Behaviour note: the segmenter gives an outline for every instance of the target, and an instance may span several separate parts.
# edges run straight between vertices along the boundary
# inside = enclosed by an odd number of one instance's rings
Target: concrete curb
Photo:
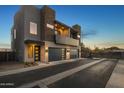
[[[61,64],[69,62],[72,62],[84,59],[85,58],[79,58],[77,59],[66,60],[58,61],[50,62],[49,64],[41,63],[37,66],[30,67],[17,69],[6,71],[4,72],[0,72],[0,76],[2,76],[14,74],[25,72],[37,69],[42,68],[43,68],[47,67]]]
[[[43,86],[43,88],[45,86],[46,88],[46,86],[55,82],[62,79],[75,73],[87,68],[98,63],[102,62],[102,61],[106,59],[100,59],[102,60],[98,60],[84,65],[71,69],[60,73],[46,78],[41,80],[40,80],[30,83],[20,86],[20,88],[27,88],[37,86],[37,85],[41,87]],[[40,86],[41,84],[42,86]]]

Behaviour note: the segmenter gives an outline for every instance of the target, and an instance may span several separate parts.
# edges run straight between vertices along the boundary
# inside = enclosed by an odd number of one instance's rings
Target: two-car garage
[[[66,50],[68,49],[64,48],[59,48],[53,47],[49,47],[48,52],[49,57],[48,55],[49,62],[52,61],[65,60],[66,58],[66,53],[67,51]],[[70,49],[70,59],[78,58],[78,49]]]
[[[62,49],[63,48],[59,48],[49,47],[49,52],[48,50],[49,54],[49,61],[53,61],[64,60],[66,57],[66,53],[64,48]]]

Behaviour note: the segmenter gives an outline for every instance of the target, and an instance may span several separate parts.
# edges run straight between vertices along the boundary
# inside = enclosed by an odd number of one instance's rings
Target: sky
[[[56,12],[56,19],[70,26],[75,25],[73,24],[78,24],[81,26],[81,30],[82,34],[81,38],[84,45],[90,48],[99,47],[99,48],[103,48],[107,47],[116,46],[122,48],[124,48],[124,6],[97,6],[93,5],[91,6],[81,5],[83,6],[75,5],[62,6],[60,5],[56,6],[50,5],[50,7],[54,9]],[[20,6],[16,6],[12,5],[8,6],[1,5],[0,8],[1,13],[0,14],[0,47],[4,48],[5,47],[10,48],[11,40],[10,33],[13,23],[14,19],[13,21],[14,14],[20,9]],[[43,6],[35,6],[39,8]]]

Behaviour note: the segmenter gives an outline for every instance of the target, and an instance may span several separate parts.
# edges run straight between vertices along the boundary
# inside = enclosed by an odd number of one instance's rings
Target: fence
[[[0,51],[0,62],[7,62],[12,61],[16,61],[16,53],[11,51],[7,52],[9,51]]]
[[[92,54],[93,56],[93,57],[106,58],[113,58],[120,59],[124,59],[124,52],[105,52],[101,53],[96,53]]]

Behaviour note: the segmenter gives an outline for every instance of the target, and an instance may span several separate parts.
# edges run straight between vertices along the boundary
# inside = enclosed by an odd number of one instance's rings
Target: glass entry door
[[[36,61],[40,61],[40,46],[35,46],[34,49],[34,60]]]

